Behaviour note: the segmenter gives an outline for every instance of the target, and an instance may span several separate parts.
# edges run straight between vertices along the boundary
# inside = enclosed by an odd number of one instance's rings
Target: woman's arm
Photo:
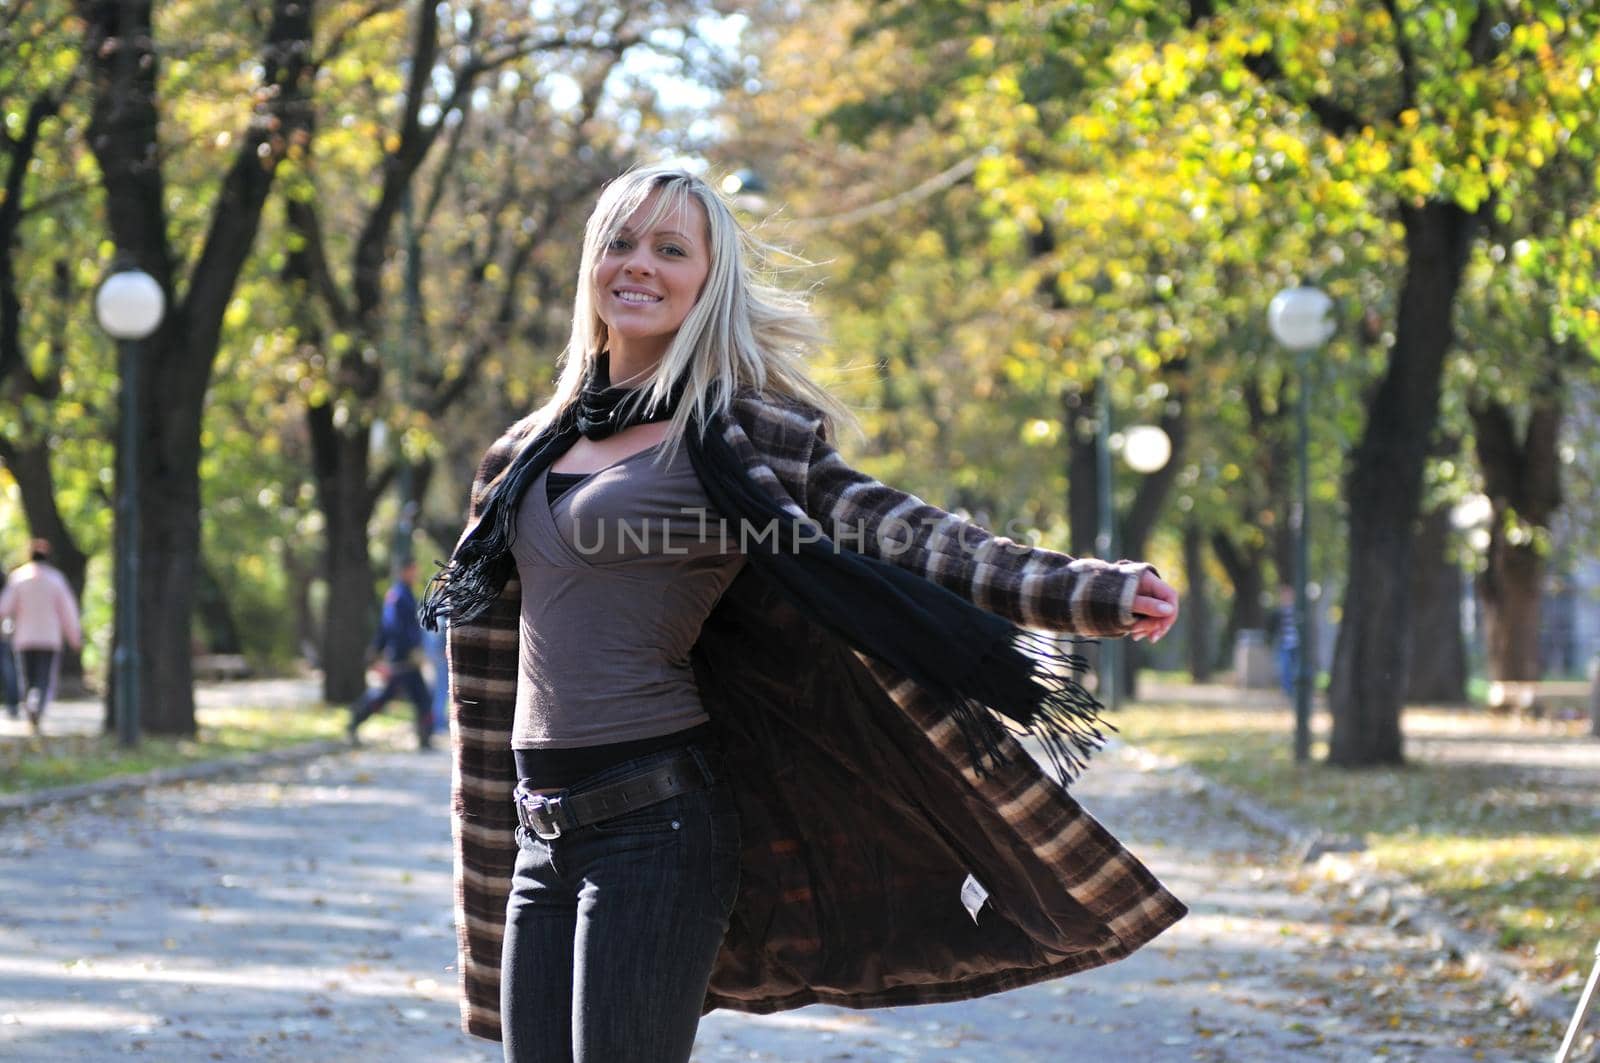
[[[1177,594],[1146,563],[1080,559],[999,536],[850,467],[818,431],[807,463],[805,509],[837,545],[902,565],[1018,625],[1090,636],[1161,638],[1177,616]]]

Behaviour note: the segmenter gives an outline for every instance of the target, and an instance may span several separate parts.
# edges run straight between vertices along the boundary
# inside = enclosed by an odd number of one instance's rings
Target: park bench
[[[244,679],[251,677],[253,671],[243,655],[235,654],[203,654],[194,656],[192,660],[193,675],[196,679],[217,680],[227,680]]]
[[[1591,684],[1583,681],[1495,681],[1490,683],[1487,695],[1487,705],[1492,710],[1521,717],[1561,719],[1577,719],[1589,715],[1592,692]]]

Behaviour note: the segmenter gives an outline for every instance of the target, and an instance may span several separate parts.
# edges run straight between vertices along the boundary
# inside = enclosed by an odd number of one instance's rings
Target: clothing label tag
[[[987,889],[978,882],[975,877],[969,874],[964,881],[960,891],[960,900],[976,924],[979,912],[989,896]]]

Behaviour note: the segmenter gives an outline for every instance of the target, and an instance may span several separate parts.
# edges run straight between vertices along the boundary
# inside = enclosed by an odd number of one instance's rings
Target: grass
[[[1404,717],[1411,763],[1404,767],[1343,771],[1324,766],[1325,735],[1313,744],[1313,763],[1298,766],[1291,758],[1292,717],[1290,711],[1148,703],[1122,709],[1115,721],[1129,743],[1181,759],[1214,779],[1249,793],[1306,824],[1332,832],[1362,834],[1378,866],[1407,876],[1445,903],[1460,920],[1486,932],[1530,962],[1537,976],[1558,978],[1589,970],[1600,928],[1600,767],[1578,724],[1524,723],[1470,710],[1412,709]],[[1491,761],[1485,751],[1490,742],[1498,752]]]
[[[125,750],[117,744],[115,736],[74,734],[20,739],[0,744],[0,793],[18,793],[82,783],[287,747],[320,740],[343,740],[347,718],[345,710],[325,707],[298,708],[204,708],[197,712],[198,733],[194,739],[144,738],[135,749]],[[394,709],[373,718],[363,726],[362,739],[381,743],[410,730],[410,724]],[[408,704],[403,707],[407,718],[412,710]]]

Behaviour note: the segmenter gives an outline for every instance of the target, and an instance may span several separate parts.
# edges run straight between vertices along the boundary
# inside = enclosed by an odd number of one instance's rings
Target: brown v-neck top
[[[668,463],[659,460],[666,446],[657,443],[588,476],[551,502],[547,501],[548,469],[531,485],[519,506],[512,549],[521,585],[519,668],[512,748],[533,749],[593,746],[640,740],[686,730],[706,721],[688,656],[706,618],[744,562],[734,535],[725,534],[682,446]]]

